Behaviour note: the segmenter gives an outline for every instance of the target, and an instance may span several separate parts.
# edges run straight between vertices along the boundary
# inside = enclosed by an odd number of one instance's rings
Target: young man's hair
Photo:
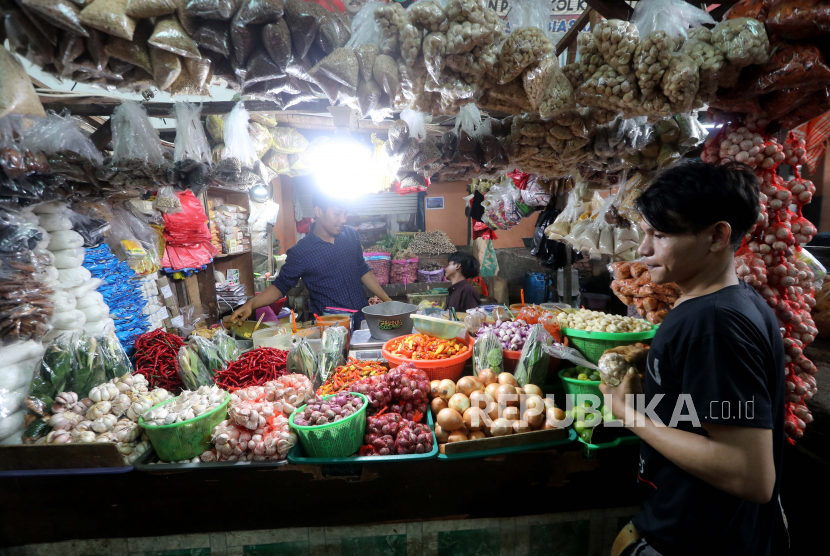
[[[478,277],[480,266],[478,260],[473,256],[468,253],[460,251],[458,251],[448,256],[448,263],[458,263],[460,271],[463,276],[468,279]]]
[[[332,197],[324,193],[318,189],[315,189],[312,196],[312,202],[313,208],[319,207],[325,213],[328,208],[348,208],[348,201],[344,199]]]
[[[733,250],[737,250],[746,234],[756,223],[759,210],[759,182],[749,167],[740,163],[730,163],[717,166],[699,161],[689,161],[664,171],[653,180],[652,185],[636,200],[636,207],[646,222],[657,231],[669,234],[697,233],[721,220],[731,225],[730,243]]]

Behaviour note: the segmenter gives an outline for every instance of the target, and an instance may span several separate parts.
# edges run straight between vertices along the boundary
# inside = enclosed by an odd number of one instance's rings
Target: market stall
[[[0,479],[11,485],[3,502],[22,504],[28,493],[52,492],[62,479],[80,490],[106,490],[99,503],[122,508],[104,519],[115,536],[133,535],[116,521],[149,510],[146,500],[128,504],[112,494],[120,489],[196,493],[205,480],[217,485],[216,497],[238,495],[225,478],[247,491],[268,471],[289,501],[305,495],[415,499],[422,489],[440,490],[434,504],[416,503],[345,516],[324,515],[318,526],[469,515],[491,517],[547,512],[539,501],[517,510],[480,511],[448,494],[445,480],[483,480],[503,473],[541,495],[577,497],[580,471],[591,475],[594,488],[614,491],[602,503],[577,502],[581,510],[631,503],[628,490],[599,477],[640,442],[617,424],[598,389],[642,368],[652,338],[682,292],[676,284],[655,284],[636,252],[643,238],[635,203],[659,172],[691,157],[713,165],[734,161],[748,164],[763,186],[758,220],[734,258],[737,275],[764,297],[782,324],[787,361],[786,430],[791,444],[804,437],[819,372],[806,351],[822,332],[828,295],[825,266],[805,247],[822,227],[807,220],[805,206],[824,191],[817,170],[830,136],[824,9],[791,2],[729,2],[710,12],[683,1],[593,2],[557,44],[548,35],[549,2],[518,1],[504,19],[482,0],[367,2],[350,22],[312,1],[44,2],[26,0],[0,7],[0,266]],[[310,310],[308,288],[300,285],[235,327],[226,317],[269,286],[284,261],[275,250],[313,232],[301,196],[306,177],[327,185],[328,195],[377,201],[351,219],[361,244],[357,253],[390,300],[368,299],[364,307]],[[481,306],[460,313],[450,306],[450,257],[460,251],[475,257]],[[252,528],[235,514],[225,524],[176,525],[160,518],[142,536]],[[436,183],[451,187],[467,212],[425,218]],[[526,234],[521,260],[497,245],[509,233]],[[34,72],[96,89],[74,92],[36,80]],[[9,530],[10,545],[33,542],[30,529]],[[252,501],[252,523],[265,524],[263,503]],[[73,531],[59,526],[43,542],[72,538]],[[108,537],[91,524],[78,535]],[[332,477],[341,478],[331,492],[319,486]],[[308,525],[295,515],[279,526]]]

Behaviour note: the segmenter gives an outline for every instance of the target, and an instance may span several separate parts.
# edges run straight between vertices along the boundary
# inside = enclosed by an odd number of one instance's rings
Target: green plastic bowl
[[[464,334],[467,331],[464,322],[447,320],[440,318],[422,315],[413,314],[411,317],[414,323],[414,327],[418,332],[443,339],[452,339]]]
[[[290,427],[297,435],[306,454],[313,458],[340,458],[350,456],[358,451],[363,442],[366,424],[366,409],[368,405],[368,400],[366,396],[359,393],[349,392],[349,394],[359,396],[363,402],[362,408],[346,418],[335,422],[317,426],[301,426],[294,423],[294,418],[305,409],[306,405],[296,409],[292,414],[289,420]],[[324,395],[322,399],[328,399],[338,394]]]
[[[579,395],[585,395],[589,394],[599,396],[600,402],[596,409],[600,409],[602,406],[603,395],[599,388],[601,381],[584,381],[564,376],[563,373],[571,369],[564,369],[559,371],[558,375],[562,382],[565,393],[565,395],[574,395],[574,404],[575,406]]]
[[[630,345],[638,342],[649,341],[654,337],[659,326],[655,325],[651,330],[631,333],[619,333],[597,332],[566,328],[562,328],[562,334],[569,338],[571,345],[583,354],[588,361],[597,364],[600,358],[605,351],[616,347]]]
[[[211,411],[188,420],[166,425],[147,425],[142,414],[138,422],[147,434],[154,449],[160,460],[171,462],[189,459],[200,455],[210,448],[213,429],[226,418],[230,396],[227,392],[224,402],[218,407]],[[175,401],[175,397],[152,407],[151,410]]]

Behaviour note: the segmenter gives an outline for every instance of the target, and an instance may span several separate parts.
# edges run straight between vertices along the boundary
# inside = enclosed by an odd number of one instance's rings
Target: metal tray
[[[437,459],[446,460],[456,460],[482,458],[524,451],[536,450],[552,448],[567,445],[572,443],[578,439],[578,435],[573,429],[569,429],[567,438],[550,441],[496,449],[462,453],[449,455],[439,454]]]
[[[175,463],[163,464],[157,463],[159,460],[152,446],[148,451],[143,454],[134,464],[136,470],[153,473],[163,473],[175,471],[197,471],[232,468],[244,469],[249,468],[275,468],[284,466],[288,464],[288,460],[274,461],[248,461],[199,463]]]
[[[288,461],[293,464],[298,464],[328,466],[351,466],[358,467],[362,464],[377,464],[395,462],[424,460],[435,458],[438,454],[438,443],[435,437],[432,417],[430,411],[427,411],[427,420],[426,424],[430,427],[433,437],[433,448],[430,452],[423,454],[393,455],[387,456],[353,456],[338,458],[317,458],[307,457],[299,442],[288,452]]]

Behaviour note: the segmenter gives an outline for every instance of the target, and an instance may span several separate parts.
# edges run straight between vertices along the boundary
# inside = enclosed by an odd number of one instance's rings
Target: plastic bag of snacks
[[[767,63],[756,68],[749,68],[755,70],[748,76],[750,82],[748,90],[748,94],[761,94],[774,91],[804,87],[810,87],[814,89],[830,82],[830,67],[826,64],[821,52],[817,46],[810,44],[797,44],[777,43],[773,53]]]
[[[83,134],[77,121],[71,118],[68,110],[64,110],[60,115],[50,111],[46,119],[37,121],[26,133],[26,147],[35,150],[40,150],[47,154],[53,154],[65,151],[75,153],[97,165],[103,164],[103,156],[88,137]]]
[[[754,19],[742,18],[737,18],[719,22],[712,31],[712,44],[719,47],[724,53],[728,61],[738,68],[765,63],[769,57],[769,42],[764,24]]]
[[[549,3],[542,0],[528,0],[517,5],[511,7],[508,19],[512,31],[502,47],[497,66],[498,76],[498,83],[502,84],[512,81],[527,67],[546,54],[554,50],[554,46],[548,38],[546,33],[550,12]]]
[[[796,40],[802,40],[808,38],[821,36],[830,32],[830,6],[826,2],[814,0],[792,0],[772,2],[767,1],[763,4],[772,4],[765,20],[757,17],[750,13],[745,16],[764,21],[771,34],[780,36],[787,39]],[[761,0],[756,0],[756,3],[761,3]]]

